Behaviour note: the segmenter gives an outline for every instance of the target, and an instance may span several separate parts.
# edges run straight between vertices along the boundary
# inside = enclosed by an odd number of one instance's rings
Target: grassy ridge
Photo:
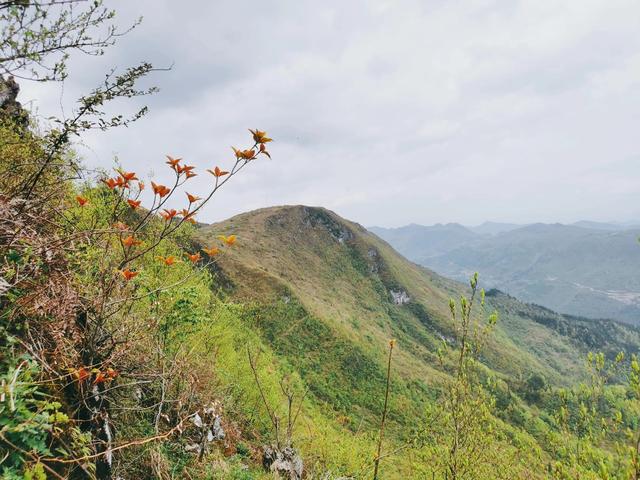
[[[345,220],[325,209],[296,206],[264,209],[240,215],[221,223],[199,229],[196,240],[205,246],[218,233],[235,232],[239,238],[239,247],[221,261],[214,275],[226,285],[224,292],[231,300],[244,304],[243,323],[309,386],[314,404],[329,412],[351,431],[373,427],[380,413],[384,378],[384,353],[389,338],[397,338],[399,347],[394,363],[394,379],[392,386],[391,427],[398,442],[410,435],[423,411],[438,394],[439,386],[449,373],[449,366],[438,366],[436,350],[443,341],[454,342],[455,332],[448,314],[448,299],[467,291],[464,285],[446,279],[401,257],[386,243],[360,226]],[[582,318],[560,315],[538,306],[523,303],[496,290],[487,294],[486,311],[498,310],[500,317],[497,329],[482,356],[487,375],[498,380],[499,389],[494,392],[505,409],[503,428],[529,445],[539,441],[543,444],[553,419],[522,401],[516,393],[531,375],[540,374],[554,386],[570,386],[585,378],[584,358],[589,350],[600,349],[613,356],[619,349],[634,353],[640,340],[637,329],[609,321],[593,322]],[[398,305],[392,293],[404,292],[409,297]]]

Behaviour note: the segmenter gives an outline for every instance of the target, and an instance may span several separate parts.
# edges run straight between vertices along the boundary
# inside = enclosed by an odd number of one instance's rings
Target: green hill
[[[288,206],[263,209],[239,215],[223,222],[202,228],[197,239],[205,246],[219,233],[237,233],[240,247],[221,260],[215,274],[235,302],[251,302],[253,309],[247,320],[280,357],[290,363],[310,386],[317,399],[340,411],[370,418],[379,410],[379,394],[384,380],[383,363],[388,339],[397,337],[400,347],[396,361],[398,402],[408,407],[394,414],[401,423],[419,412],[423,402],[433,394],[432,388],[447,374],[437,367],[436,350],[443,340],[453,342],[454,333],[448,312],[448,299],[467,291],[464,285],[444,278],[403,258],[385,242],[359,225],[348,221],[325,209],[300,206]],[[568,385],[583,377],[583,358],[590,349],[603,349],[612,354],[622,349],[635,350],[640,343],[638,330],[610,321],[595,321],[560,315],[538,306],[523,303],[498,292],[489,292],[486,310],[498,310],[500,317],[497,330],[485,353],[484,363],[501,377],[513,383],[534,373],[541,373],[555,385]]]

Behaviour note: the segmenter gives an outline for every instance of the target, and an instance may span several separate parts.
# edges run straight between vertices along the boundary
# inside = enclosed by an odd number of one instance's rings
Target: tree
[[[498,319],[497,312],[491,313],[484,322],[478,321],[472,309],[479,298],[480,307],[484,307],[484,290],[478,290],[478,273],[470,279],[471,297],[461,296],[457,304],[452,298],[449,304],[451,317],[456,335],[453,345],[445,341],[438,353],[441,368],[449,373],[448,379],[444,381],[440,397],[435,405],[428,407],[424,424],[416,439],[418,450],[418,463],[416,467],[425,478],[460,480],[492,478],[516,478],[527,469],[521,469],[516,460],[517,452],[500,434],[499,427],[493,415],[494,400],[488,391],[483,387],[481,377],[482,368],[478,358]]]
[[[155,345],[158,364],[145,365],[130,347],[134,335],[146,333],[129,319],[133,311],[150,321],[162,311],[163,295],[188,281],[194,270],[190,268],[172,283],[154,283],[156,278],[172,278],[159,272],[178,268],[181,261],[205,270],[236,242],[235,235],[221,236],[217,244],[184,256],[174,248],[183,230],[195,222],[195,216],[227,182],[260,157],[269,155],[265,145],[272,140],[263,131],[252,130],[252,146],[235,150],[227,170],[212,165],[210,190],[197,195],[183,190],[186,183],[199,173],[180,158],[166,157],[176,179],[168,186],[151,182],[152,202],[145,204],[142,194],[148,184],[131,171],[116,169],[113,174],[88,179],[72,148],[73,139],[92,129],[104,130],[129,124],[147,113],[146,106],[131,116],[105,116],[104,105],[115,99],[152,94],[156,89],[138,89],[138,81],[155,69],[147,62],[119,73],[109,72],[103,83],[81,99],[71,117],[52,120],[52,127],[42,132],[19,122],[14,110],[4,110],[0,122],[0,265],[0,345],[10,354],[0,357],[0,375],[11,388],[16,409],[0,410],[0,453],[10,452],[11,464],[0,467],[24,474],[43,471],[55,478],[112,478],[114,459],[124,449],[165,439],[184,428],[185,422],[197,414],[190,401],[166,415],[173,401],[168,378],[174,370],[160,325]],[[111,23],[115,13],[102,7],[102,1],[0,1],[1,48],[0,70],[20,78],[42,81],[63,80],[67,75],[67,61],[72,51],[98,56],[122,34]],[[114,411],[142,385],[152,392],[155,434],[118,444]],[[167,207],[180,193],[185,206],[180,211]],[[24,420],[10,419],[21,406]],[[42,402],[47,398],[58,398],[58,402]],[[24,433],[34,430],[33,439]]]
[[[62,81],[68,76],[67,65],[71,52],[78,52],[89,55],[102,55],[105,49],[115,44],[116,40],[139,24],[140,20],[122,31],[113,23],[115,11],[104,7],[104,0],[1,0],[0,8],[0,73],[26,79],[41,81]]]

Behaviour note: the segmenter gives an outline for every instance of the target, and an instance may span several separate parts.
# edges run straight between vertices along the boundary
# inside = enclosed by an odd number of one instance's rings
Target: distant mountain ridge
[[[528,225],[503,224],[488,222],[476,227],[467,227],[457,224],[426,226],[413,225],[396,229],[372,228],[371,230],[413,261],[453,279],[462,280],[474,271],[479,271],[490,285],[526,301],[540,304],[566,313],[597,318],[611,318],[640,325],[640,279],[637,274],[640,267],[640,246],[637,240],[640,235],[640,228],[611,223],[581,221],[570,225],[537,223]]]

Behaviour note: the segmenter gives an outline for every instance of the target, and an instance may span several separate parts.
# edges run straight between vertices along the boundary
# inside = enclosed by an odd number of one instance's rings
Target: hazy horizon
[[[487,220],[472,224],[468,224],[454,221],[440,222],[426,224],[411,222],[396,226],[389,226],[372,224],[367,226],[367,228],[389,228],[387,229],[400,228],[410,226],[424,226],[428,227],[433,226],[454,224],[455,225],[460,225],[469,228],[474,228],[489,224],[495,224],[516,225],[520,227],[538,224],[552,225],[556,224],[567,225],[575,225],[583,222],[587,222],[614,226],[622,228],[633,228],[640,227],[640,221],[635,221],[631,220],[627,221],[595,221],[587,219],[582,219],[577,221],[571,222],[536,221],[524,223]]]
[[[456,222],[474,226],[488,219],[511,223],[598,221],[633,221],[640,218],[640,146],[637,140],[637,106],[640,99],[640,3],[629,0],[533,2],[472,1],[463,3],[438,1],[272,2],[241,1],[230,3],[190,2],[190,9],[177,2],[112,0],[122,26],[144,13],[144,22],[101,57],[75,56],[70,65],[71,79],[64,86],[22,82],[20,100],[44,117],[70,111],[75,99],[99,83],[110,66],[124,68],[147,59],[159,67],[173,66],[171,71],[155,73],[150,81],[162,90],[143,101],[151,107],[149,115],[125,131],[88,135],[80,151],[91,168],[109,166],[115,154],[126,168],[156,173],[161,182],[169,174],[163,163],[165,154],[181,156],[201,170],[231,162],[230,145],[243,145],[248,137],[247,127],[265,129],[275,140],[271,147],[273,161],[261,161],[200,214],[199,221],[213,222],[250,209],[283,204],[321,205],[361,224],[391,226]],[[206,173],[195,178],[194,189],[205,191]],[[119,108],[134,109],[137,100]]]

